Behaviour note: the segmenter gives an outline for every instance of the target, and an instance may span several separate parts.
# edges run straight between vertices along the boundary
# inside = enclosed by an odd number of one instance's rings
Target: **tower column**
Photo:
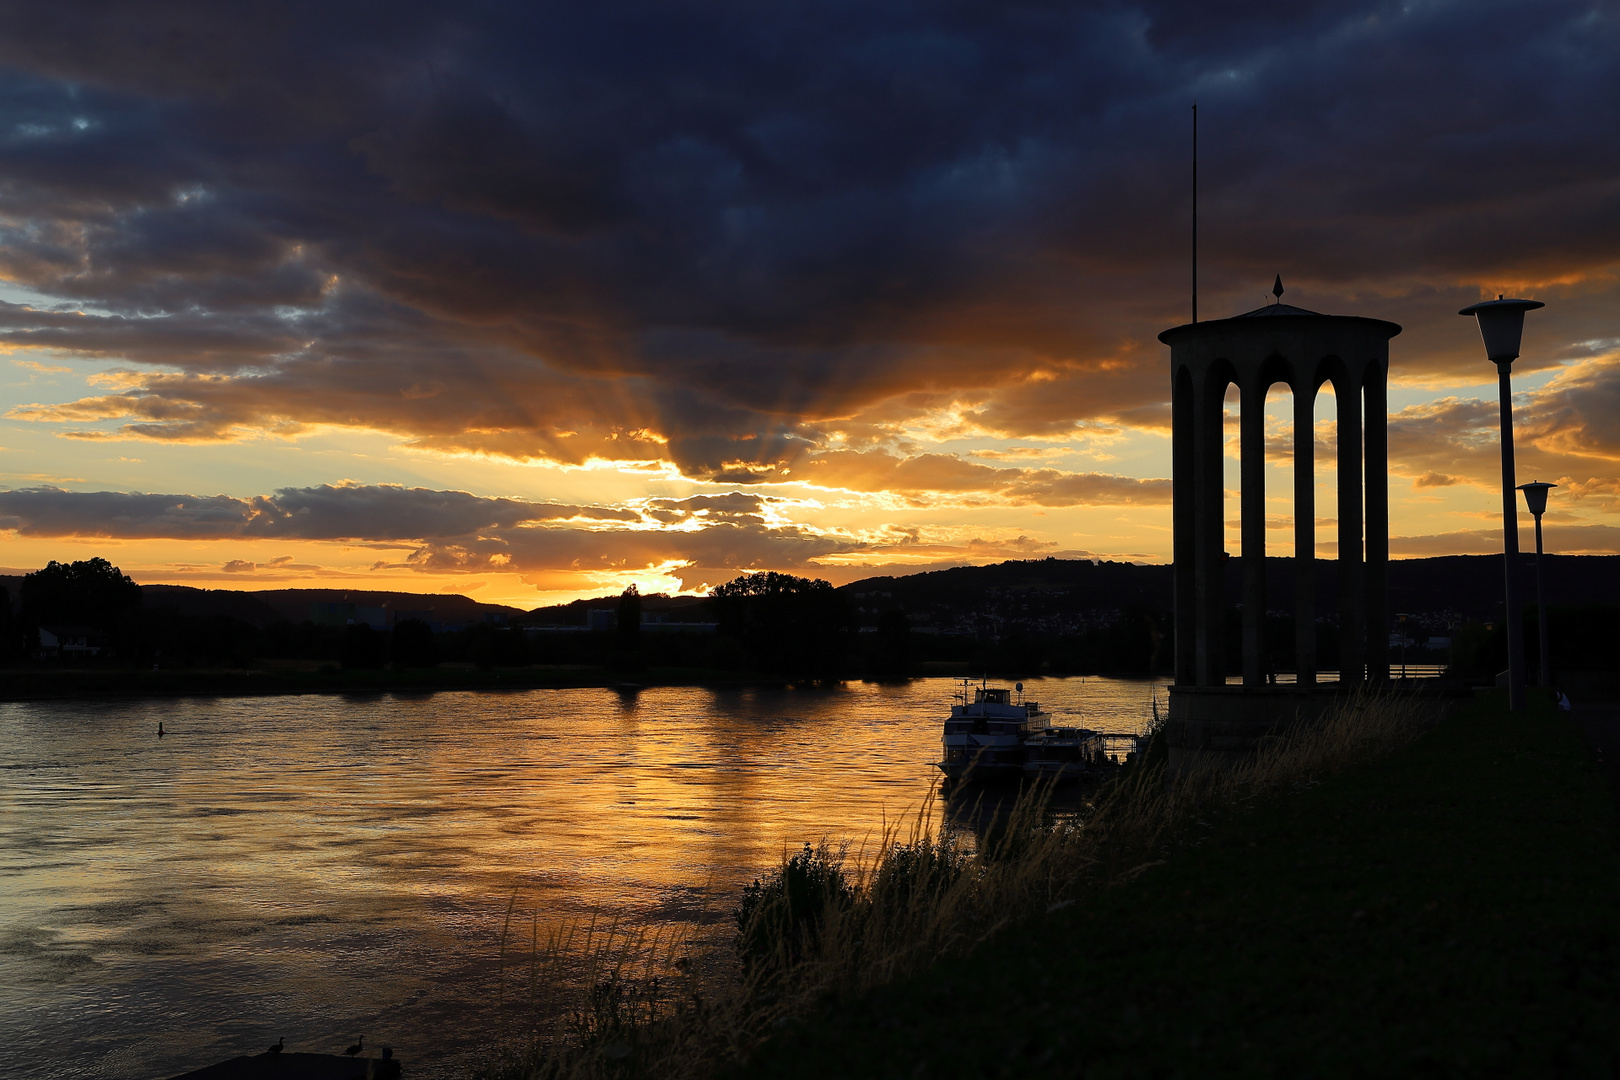
[[[1387,568],[1389,553],[1389,524],[1387,462],[1387,394],[1385,365],[1376,360],[1368,363],[1365,380],[1365,484],[1366,530],[1365,607],[1368,678],[1375,683],[1387,682],[1389,675],[1389,628],[1387,606]]]
[[[1197,389],[1194,474],[1197,541],[1196,686],[1215,686],[1224,684],[1223,629],[1224,589],[1223,454],[1223,400],[1226,381],[1206,377]]]
[[[1362,553],[1362,517],[1361,388],[1359,379],[1343,378],[1335,382],[1337,412],[1338,552],[1340,627],[1340,682],[1346,684],[1362,682],[1366,657],[1365,641],[1366,627]]]
[[[1294,569],[1296,678],[1299,685],[1312,685],[1316,682],[1315,571],[1314,562],[1315,522],[1314,431],[1315,378],[1313,372],[1303,378],[1297,376],[1292,384],[1294,411],[1294,496],[1295,548]]]
[[[1196,564],[1197,560],[1197,489],[1195,479],[1195,392],[1192,378],[1185,367],[1179,367],[1173,375],[1172,422],[1174,632],[1174,680],[1176,685],[1196,685],[1197,639],[1196,621],[1198,605]]]
[[[1264,619],[1266,604],[1265,560],[1266,536],[1265,505],[1264,403],[1267,388],[1265,380],[1255,371],[1241,385],[1240,447],[1242,568],[1243,574],[1242,656],[1243,685],[1252,687],[1264,684]]]

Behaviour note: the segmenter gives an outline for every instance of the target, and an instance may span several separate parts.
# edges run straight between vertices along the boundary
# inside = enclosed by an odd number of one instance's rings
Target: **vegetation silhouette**
[[[709,604],[718,621],[720,633],[741,642],[750,668],[762,672],[823,679],[836,678],[847,650],[853,614],[846,600],[826,580],[802,578],[770,571],[741,576],[711,590]]]

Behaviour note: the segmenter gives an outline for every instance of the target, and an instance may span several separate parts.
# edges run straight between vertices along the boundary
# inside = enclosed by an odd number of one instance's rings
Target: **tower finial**
[[[1272,291],[1273,295],[1277,298],[1277,302],[1280,302],[1280,298],[1285,290],[1279,273],[1276,277]]]

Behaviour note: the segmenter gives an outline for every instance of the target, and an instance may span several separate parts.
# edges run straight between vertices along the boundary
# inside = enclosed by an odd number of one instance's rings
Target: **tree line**
[[[261,661],[294,660],[350,668],[425,668],[448,662],[497,669],[549,664],[606,667],[629,675],[658,668],[757,674],[793,679],[886,678],[953,671],[1004,676],[1092,673],[1164,673],[1169,665],[1169,615],[1150,606],[1126,607],[1113,622],[1064,633],[1032,631],[1010,618],[999,633],[921,633],[899,603],[866,618],[865,630],[848,592],[821,580],[774,572],[746,573],[709,591],[701,611],[718,632],[643,632],[641,610],[644,598],[633,585],[617,598],[615,629],[595,632],[526,625],[478,624],[447,632],[410,618],[385,629],[283,620],[260,625],[224,614],[196,615],[166,603],[144,603],[140,587],[104,558],[70,563],[55,562],[23,579],[16,602],[0,594],[0,660],[14,664],[37,654],[41,626],[77,625],[93,628],[105,652],[90,663],[147,667],[247,667]]]

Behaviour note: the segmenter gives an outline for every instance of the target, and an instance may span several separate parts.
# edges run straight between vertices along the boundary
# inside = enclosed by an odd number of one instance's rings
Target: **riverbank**
[[[736,1075],[791,1077],[1258,1075],[1609,1075],[1620,1059],[1620,833],[1613,794],[1572,721],[1544,706],[1517,720],[1494,697],[1460,710],[1393,757],[1348,769],[1313,786],[1214,817],[1194,840],[1127,884],[1095,894],[1036,923],[1016,924],[969,955],[940,961],[926,973],[825,1009],[775,1034]]]
[[[595,687],[632,689],[651,686],[786,686],[786,679],[740,675],[736,672],[695,668],[650,668],[627,672],[597,666],[567,665],[480,669],[470,665],[411,669],[352,669],[329,665],[300,667],[156,669],[147,670],[68,666],[64,667],[0,670],[0,701],[148,697],[219,697],[482,690],[499,691]]]
[[[481,669],[469,664],[445,664],[429,668],[346,669],[334,664],[294,663],[243,668],[136,669],[71,665],[0,669],[0,702],[99,698],[224,697],[372,693],[428,693],[442,691],[510,691],[540,689],[603,688],[628,691],[657,687],[701,686],[715,689],[817,685],[817,681],[755,672],[696,667],[650,666],[624,670],[600,665],[537,665]],[[906,675],[877,679],[857,671],[846,672],[828,683],[868,681],[903,683],[914,679],[968,676],[966,663],[921,663]],[[1148,679],[1142,673],[1102,673],[1047,677]],[[990,679],[1008,682],[1031,676],[1017,672],[1008,675],[990,674]]]

